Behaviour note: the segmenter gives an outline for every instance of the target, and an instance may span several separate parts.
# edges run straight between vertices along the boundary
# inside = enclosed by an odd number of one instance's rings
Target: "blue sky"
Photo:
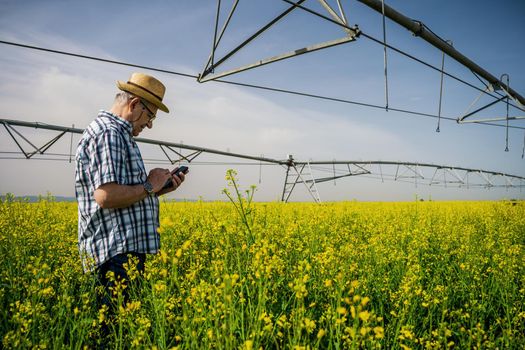
[[[166,103],[172,111],[169,115],[159,115],[154,128],[143,133],[143,137],[281,159],[292,153],[297,160],[387,160],[431,163],[499,171],[525,176],[525,161],[521,158],[525,130],[509,130],[510,152],[505,152],[505,129],[501,128],[442,121],[440,133],[436,133],[437,120],[400,113],[210,82],[202,84],[188,78],[151,72],[167,85]],[[201,72],[210,52],[216,7],[216,1],[150,1],[147,6],[137,1],[0,1],[0,39],[194,74]],[[109,108],[116,90],[114,81],[127,79],[136,69],[29,50],[0,44],[0,102],[3,118],[85,127],[101,108]],[[452,40],[458,50],[496,77],[508,72],[511,86],[523,95],[525,91],[523,68],[525,21],[525,1],[395,1],[385,2],[405,15],[423,22],[442,38]],[[264,85],[380,105],[384,105],[383,48],[362,36],[355,42],[254,69],[227,78],[239,82]],[[430,187],[368,179],[347,178],[318,186],[323,200],[411,200],[415,195],[440,199],[493,199],[525,196],[518,190],[473,190]],[[299,9],[236,55],[224,67],[229,68],[345,35],[340,28]],[[236,168],[243,185],[257,184],[257,200],[276,200],[282,191],[285,170],[279,166],[195,164],[184,188],[172,196],[176,198],[222,199],[220,192],[226,185],[224,174],[227,168]],[[40,160],[0,160],[0,193],[74,195],[73,164]],[[390,107],[437,114],[440,74],[388,50]],[[242,1],[217,53],[222,55],[289,5],[281,1]],[[442,62],[440,52],[391,21],[387,21],[387,39],[389,43],[436,66]],[[455,118],[465,111],[479,92],[445,78],[442,115]],[[382,37],[381,16],[357,1],[343,1],[349,23],[359,25],[363,32],[378,38]],[[466,69],[446,57],[445,70],[479,86],[479,81]],[[0,151],[14,150],[16,146],[2,130]],[[163,158],[160,149],[142,147],[144,158]],[[506,106],[498,105],[479,116],[504,116]],[[237,162],[230,158],[202,156],[201,162]],[[59,142],[51,151],[69,152],[68,139]],[[44,142],[43,134],[21,129],[27,135]],[[304,5],[322,11],[316,0],[307,0]],[[297,191],[294,200],[308,200],[305,191]],[[225,15],[231,2],[222,1]],[[525,121],[514,121],[512,125],[525,127]]]

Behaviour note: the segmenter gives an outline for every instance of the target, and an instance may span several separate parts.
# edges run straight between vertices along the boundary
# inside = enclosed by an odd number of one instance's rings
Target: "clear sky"
[[[441,121],[440,132],[436,133],[437,119],[408,114],[211,82],[200,84],[195,79],[144,70],[162,80],[168,89],[164,100],[172,112],[166,116],[160,111],[153,128],[142,133],[142,137],[284,160],[290,153],[298,160],[384,160],[429,163],[498,171],[525,176],[525,161],[522,157],[525,130],[509,129],[509,152],[505,152],[506,128]],[[160,68],[194,75],[201,72],[210,53],[217,1],[176,1],[0,1],[0,40],[9,41]],[[0,118],[30,121],[85,128],[100,109],[109,109],[116,91],[115,80],[125,80],[138,69],[31,50],[0,44]],[[525,1],[390,0],[385,3],[409,17],[421,21],[442,38],[452,40],[455,48],[495,76],[510,74],[510,86],[525,96],[524,54],[525,20]],[[361,36],[354,42],[265,66],[226,78],[239,82],[269,86],[378,105],[385,105],[383,47]],[[217,156],[200,156],[191,164],[187,182],[172,198],[205,199],[224,199],[220,192],[226,186],[225,169],[236,168],[243,186],[258,185],[257,200],[277,200],[282,192],[285,169],[279,166],[229,164],[240,160]],[[437,199],[480,199],[525,198],[525,190],[490,189],[486,190],[444,188],[352,177],[318,185],[322,200],[413,200],[414,196]],[[223,68],[228,69],[323,41],[344,37],[340,27],[300,10],[296,11],[233,57]],[[23,195],[51,193],[58,196],[74,196],[74,163],[45,160],[9,160],[13,155],[2,152],[0,162],[0,193]],[[438,114],[440,74],[389,49],[388,57],[389,107]],[[242,0],[216,54],[221,56],[290,5],[279,0]],[[387,19],[387,42],[435,66],[441,65],[441,52]],[[441,115],[456,118],[466,111],[479,92],[445,77]],[[358,2],[342,0],[350,25],[358,24],[363,33],[382,39],[382,16]],[[447,57],[444,69],[479,87],[483,86],[471,72]],[[40,145],[57,133],[18,129]],[[0,152],[16,151],[16,146],[3,127],[0,133]],[[164,156],[160,148],[141,146],[144,158],[161,160]],[[505,104],[500,104],[481,113],[479,117],[506,116]],[[71,141],[67,136],[48,151],[67,154]],[[309,195],[299,187],[292,200],[309,200]],[[304,4],[318,11],[323,11],[316,0],[308,0]],[[222,1],[224,18],[233,2]],[[512,126],[525,127],[523,120],[511,122]],[[525,115],[514,108],[510,115]],[[167,165],[148,163],[147,168]],[[483,97],[477,106],[490,101]],[[330,174],[319,172],[320,178]]]

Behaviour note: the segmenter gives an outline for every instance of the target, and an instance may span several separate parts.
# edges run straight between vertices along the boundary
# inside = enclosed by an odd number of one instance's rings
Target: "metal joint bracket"
[[[186,156],[179,152],[173,149],[171,146],[167,145],[159,144],[159,146],[168,160],[172,165],[176,163],[178,163],[184,160],[185,161],[189,163],[202,153],[202,150],[196,151],[191,153],[187,155]],[[171,159],[171,158],[166,151],[165,148],[169,149],[172,152],[179,156],[179,158],[177,159]]]
[[[507,131],[508,129],[508,120],[514,120],[525,119],[525,116],[509,116],[509,99],[516,103],[516,105],[511,105],[518,109],[525,112],[525,108],[518,98],[514,96],[510,87],[509,78],[509,74],[502,74],[501,79],[496,82],[485,84],[485,90],[481,92],[478,96],[469,106],[463,116],[457,118],[457,123],[471,123],[482,122],[505,121],[507,122]],[[468,118],[479,112],[488,108],[504,100],[506,100],[506,116],[504,117],[486,118],[465,120]],[[505,95],[500,95],[500,97],[493,101],[469,113],[468,111],[476,104],[484,92],[494,92],[497,90],[503,91]],[[506,83],[503,83],[504,77],[506,77]],[[507,150],[508,148],[508,141],[507,143]]]

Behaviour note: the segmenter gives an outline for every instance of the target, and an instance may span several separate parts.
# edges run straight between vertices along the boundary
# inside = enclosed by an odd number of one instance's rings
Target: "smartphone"
[[[175,175],[179,175],[180,173],[187,174],[189,170],[190,169],[186,166],[180,166],[180,167],[172,171],[171,174]],[[163,187],[162,190],[169,188],[173,185],[173,182],[171,178],[170,178]]]
[[[179,175],[181,173],[187,174],[189,170],[190,169],[186,166],[180,166],[180,167],[173,171],[171,173],[175,175]]]

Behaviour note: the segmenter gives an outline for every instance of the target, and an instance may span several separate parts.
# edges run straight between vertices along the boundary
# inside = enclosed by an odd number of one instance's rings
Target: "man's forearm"
[[[98,205],[102,208],[125,208],[143,199],[148,195],[142,184],[136,185],[122,185],[115,183],[108,183],[99,187],[95,192],[95,199]]]

